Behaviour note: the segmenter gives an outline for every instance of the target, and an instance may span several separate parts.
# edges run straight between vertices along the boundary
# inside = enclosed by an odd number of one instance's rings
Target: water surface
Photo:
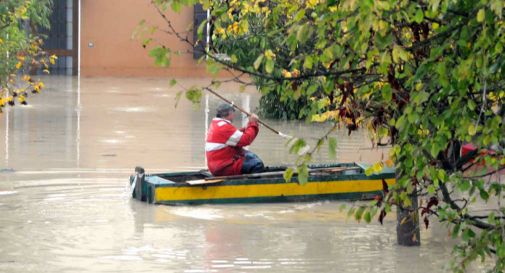
[[[198,108],[183,99],[175,109],[174,100],[179,87],[169,88],[168,79],[135,79],[51,77],[46,79],[47,91],[30,99],[29,106],[10,109],[0,117],[0,272],[382,272],[444,272],[452,245],[444,228],[422,230],[422,247],[409,248],[396,245],[394,214],[381,225],[375,221],[368,225],[346,219],[345,213],[338,210],[342,202],[237,205],[169,206],[150,205],[131,200],[128,195],[127,181],[135,166],[140,165],[151,171],[193,170],[205,168],[204,139],[207,126],[219,101],[211,96],[205,96]],[[315,158],[315,162],[374,162],[387,155],[387,150],[372,149],[365,132],[359,132],[348,136],[345,131],[337,131],[338,149],[336,159],[329,159],[325,148]],[[291,164],[295,157],[286,153],[285,140],[263,128],[251,148],[269,165]],[[275,128],[287,134],[313,139],[321,135],[328,129],[328,125],[309,125],[302,122],[267,121]],[[221,93],[246,108],[254,110],[259,97],[252,89],[240,94],[236,86],[226,85],[221,88]],[[205,83],[205,79],[180,79],[184,86]]]

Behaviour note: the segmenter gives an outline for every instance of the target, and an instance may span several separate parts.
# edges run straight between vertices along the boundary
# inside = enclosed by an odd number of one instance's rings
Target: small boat
[[[213,176],[206,170],[199,171],[146,174],[142,167],[137,167],[134,175],[130,176],[130,185],[132,192],[132,197],[138,200],[156,204],[179,205],[209,204],[249,203],[288,202],[330,200],[362,200],[371,199],[383,193],[384,183],[391,185],[395,183],[395,174],[394,169],[386,168],[379,173],[368,176],[364,173],[367,166],[354,163],[338,163],[340,164],[309,165],[308,183],[299,184],[296,172],[292,177],[290,182],[286,182],[283,175],[287,167],[268,167],[265,172],[251,174],[231,176]]]

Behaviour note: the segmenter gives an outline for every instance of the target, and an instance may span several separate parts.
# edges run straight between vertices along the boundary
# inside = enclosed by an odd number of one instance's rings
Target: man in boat
[[[254,114],[250,116],[247,126],[239,130],[231,123],[235,117],[235,110],[232,105],[225,103],[219,105],[216,110],[216,117],[212,120],[207,136],[205,148],[209,171],[216,176],[237,175],[254,173],[263,171],[264,165],[261,159],[255,154],[242,148],[250,145],[256,137],[259,131],[258,120],[258,116]]]

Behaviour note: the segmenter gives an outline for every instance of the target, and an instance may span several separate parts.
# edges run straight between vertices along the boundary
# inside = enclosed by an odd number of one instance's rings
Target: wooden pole
[[[247,116],[251,116],[251,113],[248,112],[239,106],[234,104],[234,103],[225,98],[213,90],[207,87],[204,89],[206,90],[219,98],[224,101],[228,103],[241,112],[247,115]],[[283,136],[290,137],[276,130],[267,124],[262,121],[258,119],[258,123],[262,124],[264,126],[273,132],[279,135]]]

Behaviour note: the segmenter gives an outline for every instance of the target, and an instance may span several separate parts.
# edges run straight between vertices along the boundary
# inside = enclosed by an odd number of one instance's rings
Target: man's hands
[[[257,115],[255,114],[251,114],[249,117],[249,121],[252,122],[258,122],[259,119]]]

